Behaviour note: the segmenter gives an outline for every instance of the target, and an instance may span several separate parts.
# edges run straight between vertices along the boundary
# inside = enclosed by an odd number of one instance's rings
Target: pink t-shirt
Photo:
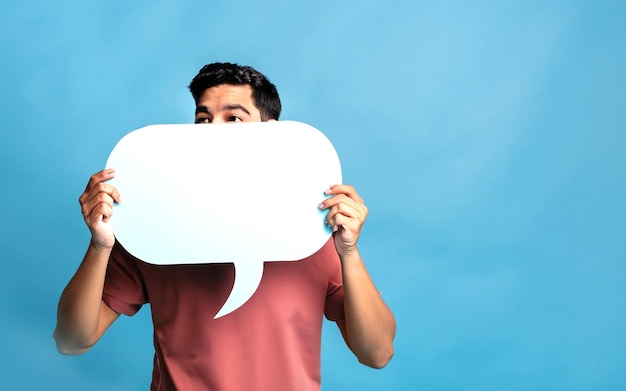
[[[107,271],[103,299],[114,311],[131,316],[135,314],[143,304],[150,303],[153,318],[155,355],[151,390],[320,390],[320,350],[323,315],[334,321],[344,320],[341,264],[331,239],[316,254],[297,262],[265,262],[262,280],[255,294],[242,306],[233,312],[218,319],[213,319],[228,297],[234,281],[234,268],[232,264],[222,264],[159,266],[143,262],[132,256],[119,243],[114,247]]]

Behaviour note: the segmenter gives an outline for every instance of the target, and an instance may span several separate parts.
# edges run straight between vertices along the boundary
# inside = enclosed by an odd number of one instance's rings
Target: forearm
[[[350,348],[362,363],[371,367],[380,368],[386,365],[393,355],[393,343],[396,327],[394,316],[381,297],[369,275],[357,249],[349,254],[341,257],[343,270],[345,321],[346,340]]]
[[[97,340],[103,332],[100,322],[103,290],[106,270],[111,249],[101,248],[91,243],[81,264],[63,292],[59,302],[57,316],[57,323],[54,335],[59,351],[66,354],[79,354],[89,349]]]

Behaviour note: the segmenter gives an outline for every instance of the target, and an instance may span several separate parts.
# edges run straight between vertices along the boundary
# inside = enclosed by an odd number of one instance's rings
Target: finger
[[[350,224],[354,224],[354,219],[345,215],[341,214],[337,214],[334,218],[334,219],[331,225],[333,232],[334,232],[338,231],[339,227],[343,228],[344,230],[348,230],[348,228],[353,226]],[[358,232],[358,225],[354,226],[354,230]]]
[[[341,229],[352,234],[357,235],[360,231],[362,226],[362,222],[356,218],[347,216],[338,212],[329,223],[329,226],[333,232],[337,232]]]
[[[320,209],[324,210],[325,209],[333,210],[333,208],[343,211],[352,211],[348,212],[353,216],[356,215],[360,216],[364,220],[368,213],[368,209],[365,205],[354,200],[346,196],[347,195],[340,194],[323,201],[320,205]]]
[[[99,182],[91,187],[90,191],[82,194],[79,198],[79,203],[83,206],[90,203],[102,194],[105,194],[112,198],[114,202],[119,203],[121,202],[121,197],[119,192],[116,187],[110,185],[103,182]]]
[[[115,188],[115,191],[103,189],[100,185],[111,179],[115,176],[115,171],[112,169],[106,169],[108,170],[103,170],[91,176],[86,187],[84,191],[79,198],[79,204],[83,205],[96,194],[100,191],[104,190],[106,192],[111,193],[118,203],[119,201],[119,194],[113,194],[118,191]]]
[[[112,206],[115,202],[119,203],[120,197],[119,193],[115,187],[102,183],[100,183],[92,189],[90,193],[84,194],[79,200],[81,204],[81,208],[83,215],[87,214],[99,203],[103,202],[108,203]]]
[[[355,206],[360,204],[355,200],[344,194],[338,194],[324,200],[320,205],[320,209],[326,209],[331,208],[341,203],[346,203]]]
[[[327,220],[324,222],[336,231],[338,226],[350,227],[357,232],[365,221],[366,215],[362,210],[354,209],[346,206],[342,204],[343,205],[331,209],[328,214]]]
[[[103,202],[98,204],[91,210],[89,214],[85,216],[85,220],[92,225],[94,225],[100,222],[108,222],[112,215],[113,211],[112,205],[105,202]]]
[[[115,169],[104,169],[92,175],[89,180],[85,189],[84,193],[89,193],[93,187],[99,183],[112,179],[115,175]]]
[[[354,217],[359,215],[358,210],[345,203],[340,203],[330,208],[327,217],[327,219],[329,222],[334,219],[336,215],[341,214],[347,217]]]
[[[100,205],[105,205],[112,210],[114,202],[114,198],[109,194],[105,192],[99,192],[85,202],[81,206],[81,210],[82,214],[86,217],[91,215],[96,208]]]
[[[358,193],[354,187],[350,185],[341,184],[337,184],[330,187],[325,193],[328,195],[333,195],[344,194],[350,198],[360,203],[363,203],[363,200]]]

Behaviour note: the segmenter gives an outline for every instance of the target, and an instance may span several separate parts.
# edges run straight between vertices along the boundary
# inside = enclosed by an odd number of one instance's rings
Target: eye
[[[231,122],[242,122],[242,119],[240,117],[233,115],[232,115],[228,117],[228,121]]]
[[[195,124],[208,124],[212,122],[210,118],[206,117],[197,117],[195,120]]]

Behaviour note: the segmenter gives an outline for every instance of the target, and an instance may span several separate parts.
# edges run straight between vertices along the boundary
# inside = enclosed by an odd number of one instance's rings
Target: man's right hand
[[[113,205],[120,202],[120,195],[117,189],[105,182],[115,177],[115,170],[111,169],[105,169],[91,176],[85,190],[79,198],[82,214],[92,236],[92,245],[100,249],[111,249],[115,242],[112,225],[110,220],[113,212]]]
[[[64,290],[59,301],[57,316],[57,323],[54,334],[58,350],[64,354],[82,354],[91,348],[101,337],[109,326],[118,318],[119,314],[109,307],[102,299],[107,266],[115,241],[111,219],[114,203],[120,203],[120,196],[118,190],[105,182],[115,177],[115,170],[107,169],[94,174],[90,179],[83,194],[79,198],[83,217],[92,235],[91,242],[83,259],[76,272]]]

